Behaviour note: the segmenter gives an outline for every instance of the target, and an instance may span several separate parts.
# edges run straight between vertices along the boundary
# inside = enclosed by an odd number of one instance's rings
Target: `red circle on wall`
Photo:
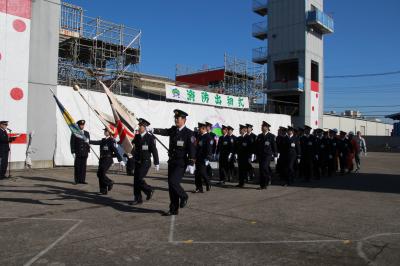
[[[2,58],[2,54],[0,52],[0,61]]]
[[[17,87],[13,88],[10,92],[10,94],[11,98],[17,101],[22,99],[24,95],[24,93],[22,89]]]
[[[13,28],[18,32],[24,32],[26,30],[26,26],[25,22],[20,19],[15,19],[13,22]]]
[[[316,110],[315,109],[313,105],[312,107],[312,111]]]
[[[316,125],[318,125],[318,121],[316,119],[315,124]]]
[[[316,96],[317,100],[319,96],[317,92]]]

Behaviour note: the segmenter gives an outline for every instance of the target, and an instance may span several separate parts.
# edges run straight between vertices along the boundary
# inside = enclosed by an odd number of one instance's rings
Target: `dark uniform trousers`
[[[259,160],[260,181],[260,187],[266,187],[269,183],[271,179],[271,172],[270,163],[272,159],[272,154],[271,156],[267,156],[262,158],[258,158]]]
[[[8,163],[9,151],[1,151],[0,154],[0,179],[5,178],[5,176],[7,171]]]
[[[86,176],[86,169],[88,156],[80,157],[82,156],[76,156],[74,162],[74,176],[75,182],[85,182]]]
[[[99,165],[97,173],[97,175],[99,182],[99,187],[101,192],[103,191],[107,191],[107,187],[113,183],[112,181],[106,174],[110,167],[112,166],[113,162],[113,158],[111,157],[101,157],[99,161]]]
[[[203,191],[203,180],[207,188],[208,187],[210,186],[209,176],[207,172],[207,166],[202,162],[196,162],[195,182],[196,189]]]
[[[300,139],[301,145],[301,161],[300,166],[305,180],[308,181],[313,178],[315,157],[316,152],[315,151],[315,141],[314,137],[311,135],[308,137],[304,136]]]
[[[113,158],[116,157],[118,158],[118,161],[122,161],[122,158],[118,152],[114,138],[108,137],[110,138],[104,138],[100,140],[95,141],[91,140],[90,144],[96,145],[100,145],[100,156],[98,169],[97,176],[99,180],[99,184],[100,192],[107,192],[109,186],[113,185],[113,181],[106,175],[107,172],[113,164]]]
[[[137,201],[142,201],[142,190],[147,196],[153,191],[152,187],[147,184],[144,179],[148,172],[151,165],[151,154],[153,157],[154,165],[159,165],[158,151],[156,147],[155,140],[154,136],[147,133],[142,135],[141,134],[137,134],[132,142],[136,148],[132,151],[135,159],[134,184],[134,195]]]
[[[135,161],[134,157],[130,157],[132,158],[127,158],[126,168],[126,172],[128,176],[134,176],[135,165]]]
[[[151,166],[151,160],[147,160],[142,162],[137,162],[135,163],[134,182],[134,193],[135,199],[140,201],[142,199],[142,195],[141,192],[143,191],[146,195],[152,192],[152,187],[147,184],[144,179],[144,178],[147,174]]]
[[[230,167],[229,154],[225,153],[221,153],[219,157],[219,173],[220,181],[226,181],[227,178],[230,183],[232,176],[232,172]],[[233,159],[232,157],[231,159]],[[233,155],[232,156],[233,158]]]
[[[187,200],[188,196],[180,184],[185,172],[186,167],[188,164],[193,162],[196,155],[194,146],[195,138],[192,131],[185,127],[179,131],[176,126],[174,126],[168,129],[154,129],[154,134],[157,134],[170,137],[169,146],[168,175],[168,185],[170,200],[170,212],[178,213],[180,200]]]

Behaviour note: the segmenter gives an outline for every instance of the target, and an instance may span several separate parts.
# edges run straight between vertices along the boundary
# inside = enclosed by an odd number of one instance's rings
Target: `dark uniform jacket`
[[[255,147],[257,158],[262,159],[264,159],[272,156],[277,157],[277,152],[278,154],[277,147],[275,137],[276,136],[269,132],[268,133],[264,135],[263,133],[259,134],[256,139],[255,143]]]
[[[307,160],[311,159],[312,160],[316,159],[315,158],[316,152],[316,143],[315,138],[313,135],[309,135],[307,136],[305,135],[300,138],[301,151],[302,153],[301,155],[302,159]]]
[[[250,134],[246,134],[246,137],[250,140],[248,140],[250,144],[249,145],[249,150],[250,154],[255,154],[256,152],[256,146],[255,148],[257,136],[253,133],[251,132]]]
[[[150,134],[147,133],[142,136],[141,134],[136,134],[134,139],[131,144],[134,144],[134,150],[133,152],[135,161],[138,163],[143,163],[150,162],[151,158],[151,154],[153,157],[153,161],[154,165],[159,165],[159,160],[158,151],[156,146],[155,137]]]
[[[349,139],[345,138],[343,139],[338,139],[337,142],[337,146],[339,157],[345,157],[349,154],[352,149],[352,145]]]
[[[222,156],[227,155],[228,155],[235,152],[235,141],[232,134],[232,136],[231,136],[227,135],[225,136],[221,136],[218,141],[217,149],[216,153],[222,155]]]
[[[70,141],[71,153],[75,153],[76,157],[88,157],[88,155],[90,152],[90,148],[89,143],[87,143],[82,139],[77,137],[73,134],[72,133]],[[84,136],[85,134],[86,138],[90,140],[90,135],[88,131],[84,131]]]
[[[215,154],[216,153],[217,145],[217,137],[215,133],[211,132],[207,133],[209,134],[212,148],[211,151],[212,154]]]
[[[288,135],[284,136],[283,136],[280,144],[281,148],[280,155],[282,159],[287,160],[291,158],[295,158],[299,159],[302,157],[302,153],[301,146],[299,139],[295,136],[290,137]]]
[[[323,162],[325,162],[329,160],[329,155],[332,153],[330,152],[331,146],[330,144],[331,140],[327,137],[323,137],[320,141],[319,145],[318,150],[319,159]]]
[[[172,128],[166,129],[154,129],[154,134],[157,134],[165,136],[169,136],[169,163],[183,164],[187,165],[189,164],[193,165],[195,160],[196,152],[194,144],[196,140],[194,136],[193,131],[189,129],[185,126],[180,130],[175,126],[170,127]]]
[[[238,159],[243,161],[249,159],[251,155],[251,148],[250,150],[251,141],[247,134],[243,136],[238,136],[236,139],[236,146],[235,151],[238,156]]]
[[[338,139],[335,137],[331,138],[329,138],[329,159],[332,159],[336,157],[338,151],[338,147],[337,142],[338,144]]]
[[[9,143],[13,141],[13,138],[9,138],[7,132],[5,130],[1,129],[0,130],[0,154],[7,153],[8,153],[10,149],[9,144]]]
[[[196,163],[199,163],[204,164],[205,160],[211,161],[212,157],[212,138],[209,133],[205,133],[207,134],[200,135],[198,136],[196,150]]]
[[[117,157],[118,161],[122,161],[122,158],[118,151],[116,147],[116,143],[114,138],[110,137],[106,138],[102,138],[101,140],[93,141],[91,139],[90,144],[96,145],[100,145],[100,159],[105,158],[112,158]]]

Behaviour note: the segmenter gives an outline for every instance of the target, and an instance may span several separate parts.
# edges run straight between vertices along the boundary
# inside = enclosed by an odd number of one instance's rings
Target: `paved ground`
[[[174,218],[160,216],[168,208],[168,196],[165,169],[157,174],[151,173],[148,182],[156,188],[155,198],[139,207],[132,207],[127,204],[132,196],[131,178],[124,175],[112,175],[117,184],[109,196],[97,195],[97,181],[94,169],[88,173],[89,185],[72,185],[72,168],[61,168],[13,173],[17,178],[0,182],[0,265],[216,265],[400,265],[400,154],[371,153],[363,160],[363,171],[358,174],[325,179],[307,184],[299,182],[293,187],[272,186],[266,191],[255,190],[256,185],[248,185],[245,189],[213,187],[211,192],[203,194],[190,194],[189,206]],[[189,192],[193,189],[193,180],[188,176],[184,185]]]

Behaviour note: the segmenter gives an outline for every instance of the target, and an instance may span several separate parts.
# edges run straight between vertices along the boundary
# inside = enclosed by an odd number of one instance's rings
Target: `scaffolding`
[[[87,74],[89,69],[96,77],[102,79],[110,85],[116,83],[121,91],[126,86],[137,86],[139,81],[137,73],[137,67],[140,62],[141,40],[141,31],[136,29],[104,20],[98,17],[96,18],[85,16],[82,8],[68,3],[63,2],[61,6],[61,15],[60,26],[58,80],[59,84],[71,86],[76,83],[87,89],[96,89],[98,85],[95,81],[95,77]]]
[[[206,65],[201,69],[196,69],[191,67],[180,65],[176,65],[176,77],[188,75],[193,75],[221,70],[224,72],[223,79],[215,82],[211,83],[206,87],[195,84],[190,84],[192,88],[206,89],[213,92],[218,92],[231,95],[240,96],[244,96],[254,99],[252,100],[258,99],[265,94],[266,76],[266,70],[265,66],[257,64],[225,54],[224,57],[224,67],[216,67],[210,68]]]

